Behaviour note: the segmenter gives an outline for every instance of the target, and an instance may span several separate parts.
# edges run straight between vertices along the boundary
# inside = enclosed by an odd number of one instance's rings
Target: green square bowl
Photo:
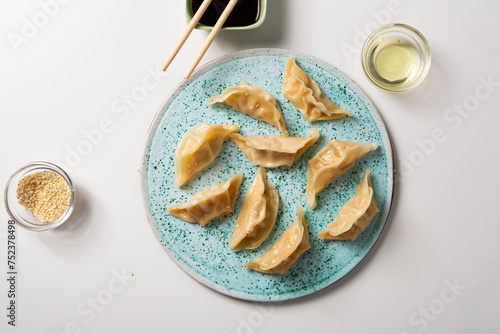
[[[260,11],[259,20],[255,23],[251,25],[246,26],[230,27],[224,27],[220,30],[247,30],[256,28],[262,25],[266,17],[267,5],[267,0],[260,0]],[[192,7],[192,0],[186,0],[186,22],[189,23],[194,15]],[[214,26],[209,26],[198,23],[195,27],[195,29],[206,30],[211,30]]]

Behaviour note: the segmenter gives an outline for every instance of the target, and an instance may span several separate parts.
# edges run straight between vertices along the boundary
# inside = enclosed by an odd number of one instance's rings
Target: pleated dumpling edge
[[[186,132],[175,149],[175,182],[177,187],[181,187],[198,172],[209,165],[217,156],[221,151],[223,143],[230,134],[237,131],[237,126],[233,124],[210,124],[206,123],[191,129]]]
[[[335,220],[330,223],[325,230],[318,233],[319,239],[342,240],[350,240],[354,241],[366,228],[370,223],[379,210],[375,200],[370,175],[370,170],[367,170],[361,182],[357,187],[353,196],[344,205],[340,210]]]
[[[245,137],[237,133],[231,134],[230,137],[233,141],[247,157],[253,165],[271,168],[282,166],[290,166],[310,147],[317,141],[320,135],[320,131],[316,128],[311,128],[306,131],[306,137],[279,136],[269,135],[262,135]]]
[[[360,158],[369,152],[378,149],[378,143],[362,143],[342,141],[333,139],[311,159],[307,163],[306,201],[311,209],[316,208],[316,195],[324,189],[341,175],[354,166],[356,160]]]
[[[235,252],[245,249],[254,249],[261,245],[269,235],[275,224],[279,203],[279,198],[278,191],[275,184],[267,180],[265,168],[260,167],[243,201],[229,245],[231,250]]]
[[[206,105],[211,105],[217,103],[221,103],[229,106],[241,113],[252,117],[256,119],[267,123],[273,126],[286,136],[289,135],[282,112],[275,97],[265,90],[251,85],[246,82],[244,82],[238,85],[224,89],[221,94],[211,97],[206,100]]]
[[[297,65],[294,57],[290,56],[286,62],[282,90],[282,94],[294,105],[296,109],[300,111],[308,122],[323,120],[330,120],[337,119],[344,116],[352,116],[352,113],[341,108],[324,94],[321,90],[318,85],[310,75],[306,73]]]
[[[243,177],[242,173],[238,173],[226,181],[204,189],[198,193],[194,195],[186,202],[172,206],[167,208],[167,212],[185,221],[192,223],[197,223],[203,226],[208,224],[212,220],[220,217],[228,213],[234,212],[235,202],[240,191],[239,190]]]
[[[260,256],[254,260],[246,263],[243,267],[264,273],[272,273],[283,274],[288,271],[291,266],[297,261],[302,254],[310,248],[309,234],[306,222],[304,216],[303,209],[300,205],[297,209],[297,217],[291,225],[287,228],[276,242]]]

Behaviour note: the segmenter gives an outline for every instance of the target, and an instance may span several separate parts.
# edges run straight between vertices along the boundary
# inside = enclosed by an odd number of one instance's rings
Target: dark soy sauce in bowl
[[[223,27],[241,27],[253,25],[258,21],[260,17],[261,5],[260,0],[239,0],[224,24]],[[229,0],[213,0],[198,23],[208,26],[214,26],[229,2]],[[192,7],[193,15],[197,11],[204,0],[192,0]]]

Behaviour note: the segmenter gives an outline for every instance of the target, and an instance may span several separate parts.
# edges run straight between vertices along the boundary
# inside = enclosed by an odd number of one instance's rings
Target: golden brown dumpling
[[[329,143],[312,158],[307,162],[307,176],[306,199],[309,206],[313,210],[316,206],[316,195],[332,182],[349,169],[354,166],[355,161],[367,153],[377,148],[379,144],[373,143],[358,143],[354,142],[340,141],[334,139]]]
[[[260,121],[263,121],[274,126],[286,136],[288,136],[288,133],[281,110],[275,98],[265,90],[261,88],[252,86],[245,82],[241,84],[226,89],[219,95],[211,97],[205,102],[209,105],[216,103],[222,103],[230,106],[234,109],[242,113],[250,116]]]
[[[297,65],[293,56],[289,56],[285,68],[282,94],[290,101],[294,104],[295,108],[299,110],[304,116],[308,122],[319,120],[330,120],[339,118],[345,116],[353,116],[350,112],[342,109],[324,95],[315,81]]]
[[[344,204],[334,221],[330,223],[326,229],[318,233],[318,237],[321,239],[348,239],[354,241],[359,234],[364,231],[379,210],[376,203],[374,196],[370,178],[370,171],[367,170],[364,177],[361,182],[357,187],[354,194],[349,201]]]
[[[167,208],[167,211],[171,214],[190,223],[198,223],[203,226],[209,223],[210,221],[223,215],[234,211],[234,207],[239,190],[242,181],[243,175],[239,173],[228,180],[205,189],[191,197],[189,201]]]
[[[195,174],[210,164],[214,160],[221,150],[224,141],[230,134],[237,131],[237,125],[203,124],[186,132],[175,150],[175,178],[177,187],[181,186],[185,183]]]
[[[278,210],[279,200],[278,191],[274,183],[267,180],[264,167],[260,167],[246,195],[242,205],[230,243],[230,249],[236,252],[245,249],[255,249],[267,238],[274,226]]]
[[[310,248],[309,235],[306,222],[305,221],[302,207],[300,205],[297,209],[297,218],[272,246],[269,249],[256,259],[245,264],[244,267],[265,273],[273,273],[284,274],[301,255]]]
[[[311,146],[316,142],[320,134],[317,128],[307,129],[307,137],[277,136],[265,135],[245,137],[237,133],[229,135],[235,143],[255,166],[262,166],[270,168],[282,166],[290,166]]]

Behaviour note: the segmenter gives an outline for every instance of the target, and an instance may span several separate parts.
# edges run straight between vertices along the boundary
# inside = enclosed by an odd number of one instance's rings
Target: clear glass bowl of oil
[[[363,46],[362,51],[362,63],[364,71],[368,78],[377,86],[387,91],[396,92],[407,91],[419,85],[425,78],[429,71],[431,63],[431,53],[430,48],[424,36],[416,29],[407,25],[401,24],[388,24],[377,29],[368,37]]]

